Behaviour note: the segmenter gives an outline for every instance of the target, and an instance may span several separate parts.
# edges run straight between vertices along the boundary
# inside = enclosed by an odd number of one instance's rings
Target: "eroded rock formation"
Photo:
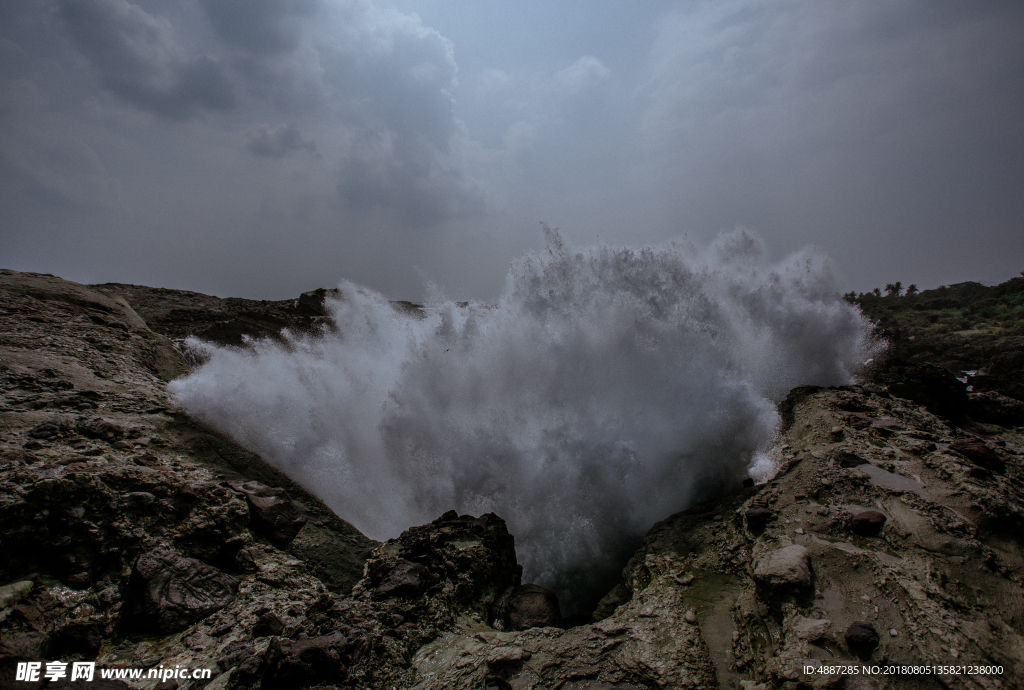
[[[211,668],[212,681],[183,682],[179,688],[350,688],[618,690],[648,688],[1016,687],[1024,671],[1024,434],[1015,427],[1018,401],[991,391],[955,393],[951,373],[919,364],[886,366],[872,383],[833,389],[797,388],[780,408],[785,422],[776,450],[779,473],[766,484],[743,487],[655,524],[590,623],[563,629],[553,593],[522,580],[513,540],[500,516],[445,514],[382,545],[370,541],[257,456],[177,412],[163,384],[189,367],[168,338],[214,332],[219,319],[231,339],[247,325],[226,300],[125,285],[94,289],[46,276],[0,271],[3,328],[0,343],[0,687],[12,686],[15,660],[91,659],[103,666]],[[808,668],[840,662],[999,665],[1002,675],[886,678],[805,673]],[[314,293],[265,309],[273,318],[325,319],[324,294]]]

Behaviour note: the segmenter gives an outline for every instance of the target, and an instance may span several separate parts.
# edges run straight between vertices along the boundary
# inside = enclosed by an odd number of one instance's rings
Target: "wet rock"
[[[301,640],[290,640],[282,638],[274,638],[266,652],[261,670],[261,688],[269,690],[297,688],[316,683],[335,684],[345,680],[353,643],[340,632],[335,632],[329,635]]]
[[[969,469],[968,474],[973,478],[983,480],[987,480],[993,478],[993,473],[989,470],[979,466],[975,465]]]
[[[97,439],[112,443],[121,439],[124,435],[124,429],[116,424],[101,418],[95,418],[90,420],[80,420],[76,426],[76,431],[80,434],[89,438]]]
[[[847,646],[852,653],[862,657],[870,655],[878,646],[880,638],[872,624],[867,621],[855,621],[848,628],[844,636]]]
[[[164,463],[155,455],[151,453],[147,453],[133,458],[133,462],[137,465],[154,468],[164,466]]]
[[[1004,474],[1006,470],[1005,463],[982,441],[971,439],[961,439],[950,444],[949,448],[969,460],[976,465],[999,474]]]
[[[56,572],[65,583],[75,589],[82,589],[91,585],[102,565],[102,557],[100,553],[100,545],[92,542],[85,542],[57,550],[53,557],[53,565]]]
[[[865,464],[865,460],[859,456],[853,453],[845,451],[840,451],[833,455],[832,458],[835,464],[842,468],[852,468],[860,465]]]
[[[290,499],[285,488],[271,487],[255,481],[246,482],[230,482],[231,487],[245,494],[250,510],[253,527],[262,532],[278,547],[286,546],[292,541],[307,521]]]
[[[255,648],[250,642],[242,641],[232,641],[223,648],[217,660],[217,665],[222,672],[235,667],[250,657],[255,656]]]
[[[50,640],[47,634],[36,631],[27,631],[10,634],[5,634],[0,640],[0,659],[21,659],[32,660],[48,658],[50,654]]]
[[[498,599],[494,605],[493,627],[499,631],[514,630],[524,630],[536,627],[553,627],[558,625],[561,619],[559,603],[554,592],[534,584],[525,584],[508,588]]]
[[[806,548],[799,545],[792,545],[764,554],[758,560],[754,569],[754,578],[761,583],[773,588],[803,588],[811,586],[812,578],[810,557]]]
[[[210,626],[210,635],[214,637],[218,637],[230,632],[237,623],[236,619],[232,616],[221,613],[212,617],[207,622]]]
[[[28,432],[28,436],[35,439],[50,439],[61,434],[61,427],[58,421],[45,421],[31,428]]]
[[[139,556],[133,567],[125,598],[125,625],[131,629],[165,634],[179,631],[223,608],[233,602],[238,590],[238,580],[193,558],[185,558],[173,552],[158,548]]]
[[[79,654],[88,659],[95,659],[100,650],[103,638],[104,624],[93,621],[77,621],[68,624],[57,631],[51,636],[54,656],[61,658],[74,654]]]
[[[29,593],[33,587],[33,582],[29,580],[23,580],[0,587],[0,609],[4,609],[17,603]]]
[[[251,634],[255,637],[279,636],[285,631],[285,625],[277,615],[272,612],[267,612],[262,614],[253,626]]]
[[[50,633],[67,623],[63,606],[51,593],[50,589],[44,587],[38,589],[14,608],[30,629],[37,632]]]
[[[969,393],[968,412],[972,419],[979,422],[994,424],[1006,427],[1024,426],[1024,402],[1001,394],[994,391],[983,391],[975,393]]]
[[[883,513],[873,510],[866,510],[856,514],[851,521],[851,530],[856,534],[861,536],[870,537],[876,536],[881,530],[887,519]]]
[[[341,296],[340,290],[319,288],[315,290],[302,293],[298,299],[296,305],[296,313],[306,316],[328,316],[325,302],[329,298],[338,300]]]
[[[177,499],[187,512],[187,517],[182,520],[175,546],[189,555],[221,568],[230,570],[240,566],[237,557],[244,546],[247,527],[250,521],[250,510],[247,502],[235,492],[214,482],[193,482],[182,487],[177,494]]]
[[[489,617],[492,603],[509,587],[520,584],[521,568],[516,561],[514,540],[502,519],[491,513],[475,517],[450,511],[426,525],[411,528],[376,550],[367,561],[365,578],[357,586],[373,594],[373,598],[378,600],[403,596],[420,596],[416,592],[442,597],[454,611],[476,612],[482,619]]]
[[[934,414],[959,422],[965,417],[967,410],[967,393],[963,384],[949,371],[930,364],[914,364],[899,360],[893,360],[875,373],[877,383],[888,384],[888,390],[892,395],[911,400],[925,407]]]
[[[383,578],[380,583],[373,591],[373,599],[382,600],[398,597],[405,597],[409,598],[421,596],[431,583],[431,573],[426,567],[420,564],[399,559]]]
[[[766,508],[760,507],[749,508],[745,513],[745,517],[748,525],[751,530],[756,532],[764,529],[768,522],[774,515],[772,511]]]

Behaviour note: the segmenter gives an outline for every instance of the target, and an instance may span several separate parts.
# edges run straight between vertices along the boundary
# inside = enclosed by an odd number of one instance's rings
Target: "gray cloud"
[[[319,5],[318,0],[200,0],[200,4],[217,33],[224,41],[258,54],[275,55],[293,50],[300,44],[302,30],[301,19],[314,13]]]
[[[464,298],[494,296],[510,259],[539,243],[538,220],[557,225],[574,244],[660,242],[687,233],[693,240],[739,225],[759,229],[776,255],[813,243],[832,253],[851,290],[898,280],[923,287],[969,279],[1001,280],[1020,272],[1024,246],[1024,6],[1020,2],[761,0],[629,5],[599,0],[583,15],[562,2],[459,5],[386,0],[42,0],[0,4],[0,265],[93,280],[123,280],[258,296],[284,296],[347,277],[401,298],[417,298],[425,275]]]
[[[247,134],[246,148],[257,157],[281,158],[293,152],[305,151],[311,153],[316,153],[315,143],[304,139],[298,129],[293,125],[283,125],[276,127],[261,125]]]
[[[140,108],[168,118],[183,120],[193,117],[203,110],[230,110],[235,104],[234,93],[221,65],[207,55],[189,56],[175,40],[173,28],[169,20],[157,18],[125,0],[59,0],[60,15],[69,34],[97,72],[101,86]]]

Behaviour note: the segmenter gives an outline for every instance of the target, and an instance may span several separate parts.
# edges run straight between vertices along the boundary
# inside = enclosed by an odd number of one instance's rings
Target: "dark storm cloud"
[[[60,15],[68,32],[96,71],[101,85],[137,107],[171,119],[183,120],[193,117],[202,110],[229,110],[235,103],[234,93],[221,65],[208,56],[190,56],[176,43],[173,28],[168,20],[155,17],[125,0],[60,0]]]
[[[379,212],[410,229],[425,228],[480,206],[471,182],[460,172],[452,151],[453,141],[464,134],[453,112],[457,70],[451,43],[414,17],[363,2],[323,3],[313,0],[200,0],[202,13],[192,21],[208,22],[218,40],[202,46],[202,55],[193,58],[181,45],[181,36],[189,31],[187,12],[157,16],[126,0],[57,0],[66,33],[96,71],[101,86],[137,108],[176,120],[191,119],[206,110],[227,110],[236,106],[279,113],[294,123],[276,127],[242,122],[246,151],[261,157],[280,158],[297,151],[321,152],[335,172],[334,188],[342,208],[354,213]],[[320,150],[298,128],[330,129],[335,145]]]
[[[559,226],[573,242],[651,243],[689,234],[694,240],[739,225],[757,228],[779,255],[814,242],[832,253],[852,290],[899,280],[923,287],[969,279],[1001,280],[1020,272],[1024,236],[1024,3],[935,0],[729,0],[631,4],[595,0],[583,14],[568,0],[527,0],[522,3],[451,3],[439,0],[0,0],[0,265],[91,278],[281,297],[347,277],[407,299],[423,288],[414,265],[444,287],[450,275],[466,297],[494,295],[508,260],[540,242],[537,220]]]
[[[273,128],[263,125],[250,132],[247,136],[246,148],[255,155],[260,157],[281,158],[292,152],[305,151],[311,153],[316,153],[316,147],[314,142],[305,140],[297,128],[293,125],[284,125]]]
[[[293,50],[300,44],[302,27],[299,20],[312,14],[320,3],[315,0],[200,0],[200,5],[219,36],[226,42],[257,54],[275,55]]]

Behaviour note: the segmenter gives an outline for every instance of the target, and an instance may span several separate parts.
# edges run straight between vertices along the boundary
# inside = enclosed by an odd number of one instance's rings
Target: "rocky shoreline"
[[[372,542],[259,457],[180,413],[166,394],[165,383],[189,369],[173,341],[194,334],[227,345],[289,329],[329,328],[320,290],[283,302],[225,300],[192,293],[122,285],[84,286],[49,276],[0,270],[0,382],[0,687],[185,688],[489,688],[591,690],[651,688],[1013,688],[1024,673],[1024,420],[1012,387],[968,394],[949,372],[921,361],[885,363],[861,386],[795,389],[782,406],[784,426],[777,446],[779,473],[766,484],[744,487],[656,523],[623,570],[623,580],[599,605],[590,623],[561,627],[552,593],[522,581],[513,539],[500,517],[445,515],[384,544]],[[211,669],[206,680],[18,681],[14,676],[18,660],[93,660],[103,667]],[[887,676],[841,673],[851,663],[895,667],[999,667],[1001,673]],[[414,312],[417,305],[396,302],[396,310]]]

